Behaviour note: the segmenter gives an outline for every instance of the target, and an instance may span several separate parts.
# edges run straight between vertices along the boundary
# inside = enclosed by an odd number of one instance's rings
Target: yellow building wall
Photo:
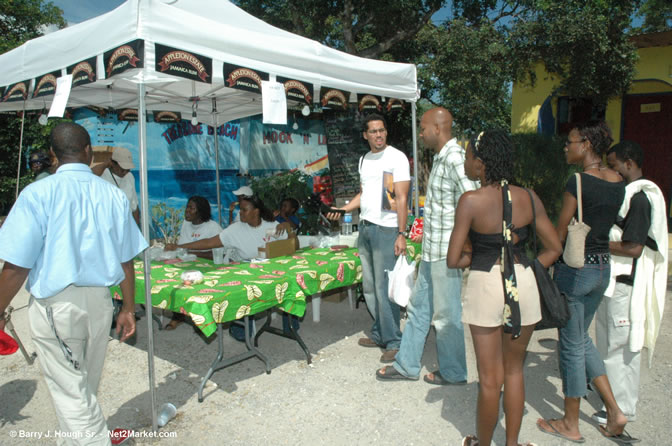
[[[535,69],[537,76],[537,82],[533,88],[519,83],[515,83],[512,90],[512,104],[511,127],[512,133],[523,132],[536,132],[538,121],[538,112],[546,98],[558,87],[559,82],[546,72],[543,64],[539,63]],[[627,94],[645,94],[667,92],[672,92],[672,46],[661,47],[641,48],[638,51],[640,58],[636,65],[636,72],[635,79]],[[621,125],[622,97],[611,99],[607,104],[605,120],[611,129],[616,141],[620,139]],[[554,117],[557,111],[557,101],[554,97],[552,104]]]

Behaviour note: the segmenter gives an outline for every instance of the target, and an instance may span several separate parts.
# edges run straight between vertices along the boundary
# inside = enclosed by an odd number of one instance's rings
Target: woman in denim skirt
[[[589,335],[588,330],[610,280],[609,230],[615,222],[624,196],[625,186],[620,175],[603,164],[602,157],[613,141],[608,127],[604,122],[592,121],[573,128],[569,134],[564,149],[567,162],[581,168],[583,220],[591,229],[586,238],[584,266],[580,268],[569,267],[561,259],[556,263],[554,279],[559,289],[567,295],[570,313],[570,319],[566,327],[559,329],[559,363],[562,380],[565,406],[563,419],[554,420],[539,419],[537,425],[543,432],[578,443],[586,442],[579,430],[579,414],[581,397],[587,395],[587,382],[597,389],[605,403],[607,414],[607,425],[599,426],[601,434],[619,441],[627,441],[628,437],[624,430],[627,420],[615,401],[606,373],[603,361]],[[576,178],[573,174],[567,183],[557,227],[557,231],[561,240],[566,240],[569,222],[577,213],[577,187]]]

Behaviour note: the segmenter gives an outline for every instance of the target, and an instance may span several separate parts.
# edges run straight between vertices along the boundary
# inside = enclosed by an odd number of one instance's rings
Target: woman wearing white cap
[[[248,186],[242,186],[232,192],[238,199],[238,201],[231,202],[229,209],[229,224],[240,221],[239,214],[234,221],[234,211],[237,206],[239,206],[239,201],[243,197],[252,197],[253,193],[252,189]]]

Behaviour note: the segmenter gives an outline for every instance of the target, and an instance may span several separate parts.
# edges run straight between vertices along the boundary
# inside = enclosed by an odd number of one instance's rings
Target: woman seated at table
[[[212,237],[218,235],[222,230],[221,226],[211,218],[211,208],[210,204],[206,198],[199,196],[193,196],[189,198],[185,211],[185,217],[179,234],[178,245]],[[194,255],[212,260],[213,256],[212,250],[190,250],[189,253]]]
[[[299,202],[295,199],[290,197],[286,197],[281,201],[280,210],[274,211],[275,221],[279,223],[289,222],[292,228],[296,230],[300,225],[300,221],[296,213],[299,208]]]
[[[174,245],[170,244],[166,246],[167,251],[182,248],[192,250],[202,250],[222,247],[227,248],[229,260],[234,261],[244,261],[259,257],[258,249],[265,246],[266,242],[281,238],[296,237],[288,221],[280,224],[273,221],[273,216],[258,198],[240,196],[240,222],[235,222],[231,224],[217,235],[206,239]],[[230,334],[237,340],[244,341],[244,329],[237,325],[231,325]]]
[[[256,197],[240,197],[240,222],[235,222],[214,236],[186,243],[170,244],[166,245],[166,250],[174,250],[178,248],[184,248],[190,250],[205,250],[222,247],[227,248],[230,261],[248,261],[259,256],[258,248],[265,246],[266,242],[296,236],[287,222],[279,224],[273,221],[273,216],[264,206],[262,202]]]
[[[191,242],[205,238],[209,238],[218,234],[222,231],[221,225],[211,219],[211,207],[206,198],[199,196],[192,196],[188,200],[185,210],[185,214],[184,221],[180,230],[178,244]],[[177,313],[173,313],[171,320],[165,328],[167,330],[173,330],[179,325],[184,322],[184,315]],[[213,256],[212,250],[191,250],[188,252],[199,257],[210,259],[212,260]]]

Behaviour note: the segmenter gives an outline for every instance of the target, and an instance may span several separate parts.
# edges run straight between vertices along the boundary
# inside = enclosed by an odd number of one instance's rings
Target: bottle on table
[[[351,235],[352,233],[352,213],[350,212],[346,212],[343,217],[343,222],[341,228],[341,233],[344,235]],[[345,204],[347,205],[350,202],[346,200]]]

